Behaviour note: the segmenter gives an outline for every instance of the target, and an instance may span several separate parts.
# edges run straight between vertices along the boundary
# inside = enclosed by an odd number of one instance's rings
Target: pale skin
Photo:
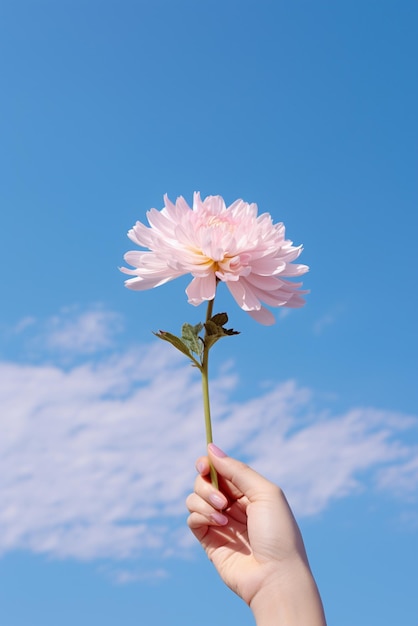
[[[198,472],[193,493],[189,495],[186,502],[189,512],[188,525],[205,550],[225,584],[244,600],[252,610],[257,626],[327,626],[319,593],[309,565],[301,533],[282,490],[245,464],[226,455],[212,443],[208,445],[208,456],[199,458],[196,464]],[[209,460],[218,472],[219,490],[212,486],[209,475]]]

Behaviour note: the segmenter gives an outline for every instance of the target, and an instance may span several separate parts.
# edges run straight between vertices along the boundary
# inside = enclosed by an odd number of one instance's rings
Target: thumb
[[[251,501],[259,500],[261,495],[271,493],[272,489],[277,490],[276,486],[257,472],[244,463],[226,455],[223,451],[211,442],[208,446],[209,459],[218,473],[225,479],[231,483],[244,495]]]

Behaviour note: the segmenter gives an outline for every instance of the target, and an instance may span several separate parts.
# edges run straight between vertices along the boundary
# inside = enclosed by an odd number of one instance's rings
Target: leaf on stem
[[[223,326],[228,322],[228,317],[226,313],[218,313],[205,322],[204,326],[206,331],[205,340],[205,345],[208,349],[221,338],[226,336],[230,336],[235,335],[240,333],[232,329],[227,329]]]
[[[196,354],[200,357],[202,356],[204,346],[199,334],[203,327],[204,326],[200,323],[194,326],[190,324],[186,323],[182,325],[182,332],[181,339],[184,344],[188,347],[190,351]]]
[[[181,338],[166,331],[160,331],[153,334],[157,337],[172,344],[173,346],[192,360],[193,364],[200,368],[200,364],[195,358],[188,347]]]

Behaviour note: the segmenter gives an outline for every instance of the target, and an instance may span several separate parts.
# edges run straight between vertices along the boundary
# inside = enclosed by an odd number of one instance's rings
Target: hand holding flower
[[[214,445],[208,445],[209,457],[201,457],[196,464],[200,475],[196,478],[194,492],[188,496],[186,503],[189,510],[188,525],[199,541],[225,583],[251,607],[258,626],[325,626],[325,619],[319,594],[309,566],[301,534],[283,492],[275,485],[244,464],[227,456]],[[219,479],[219,490],[215,489],[208,479],[210,461],[216,469]]]

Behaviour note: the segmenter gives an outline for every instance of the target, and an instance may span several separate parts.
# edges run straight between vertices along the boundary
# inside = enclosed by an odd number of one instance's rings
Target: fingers
[[[224,494],[229,502],[235,501],[243,496],[243,494],[232,482],[225,479],[222,475],[218,474],[219,491]],[[198,458],[196,462],[196,469],[202,477],[210,483],[211,482],[210,473],[210,464],[208,456],[203,456]]]
[[[281,489],[244,463],[228,456],[213,444],[209,444],[208,449],[209,457],[201,457],[197,460],[196,467],[199,473],[195,481],[194,494],[188,498],[187,504],[191,513],[197,513],[192,522],[198,524],[219,523],[219,516],[212,517],[214,513],[227,509],[230,516],[234,505],[234,512],[238,517],[245,513],[249,502],[269,502],[275,509],[279,515],[286,515],[291,517],[289,506]],[[218,472],[220,491],[211,484],[209,472],[209,463],[210,461]],[[195,494],[199,499],[194,498]]]
[[[209,475],[208,474],[210,473],[210,469],[209,460],[207,456],[202,456],[197,459],[196,464],[196,468],[197,472],[203,476]]]
[[[198,475],[195,480],[194,488],[194,492],[203,500],[209,504],[216,509],[221,510],[225,508],[228,504],[228,500],[226,496],[219,490],[215,488],[209,480],[207,480],[205,476]]]
[[[202,457],[196,462],[196,467],[200,473],[196,478],[193,493],[189,495],[186,501],[186,505],[190,513],[188,520],[189,527],[194,530],[211,525],[219,525],[223,526],[227,524],[229,520],[221,511],[228,506],[228,501],[224,494],[214,487],[208,479],[210,470],[209,465],[209,461],[207,457]]]
[[[209,444],[208,451],[210,460],[218,473],[225,481],[247,497],[249,501],[259,500],[263,495],[268,494],[277,493],[278,487],[244,463],[228,456],[214,444]]]
[[[188,520],[188,524],[191,529],[194,530],[212,525],[221,526],[227,525],[229,521],[228,517],[215,508],[195,493],[189,495],[186,501],[186,505],[190,513]]]

